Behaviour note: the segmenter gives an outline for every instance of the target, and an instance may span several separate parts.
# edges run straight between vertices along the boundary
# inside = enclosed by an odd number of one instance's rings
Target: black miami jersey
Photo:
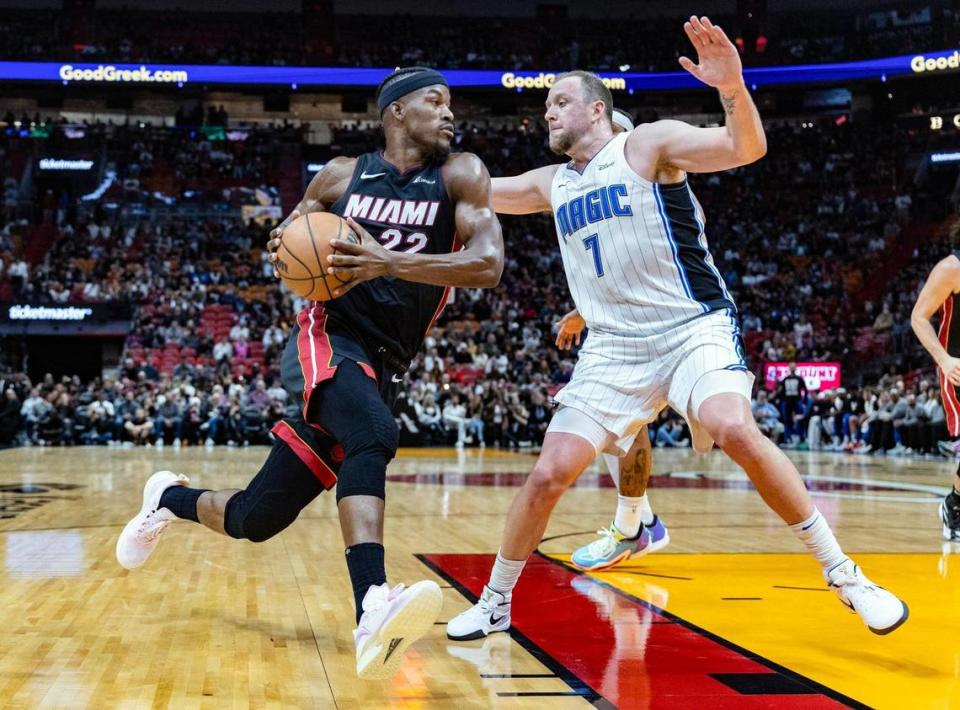
[[[345,218],[352,217],[387,249],[412,253],[439,254],[452,252],[456,247],[453,207],[442,179],[440,165],[429,165],[401,172],[376,151],[358,157],[350,184],[342,196],[330,207],[332,212]],[[449,289],[441,286],[422,284],[387,276],[359,284],[342,296],[323,304],[329,326],[334,332],[344,330],[359,337],[367,347],[376,350],[383,346],[394,356],[407,361],[413,359],[427,333],[445,305]]]

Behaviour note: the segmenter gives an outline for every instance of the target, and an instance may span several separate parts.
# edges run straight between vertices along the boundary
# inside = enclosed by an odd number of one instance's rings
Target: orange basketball
[[[281,244],[277,251],[277,259],[274,264],[286,286],[301,297],[316,301],[332,300],[335,288],[350,281],[328,273],[327,256],[335,252],[329,243],[337,238],[356,243],[361,241],[340,216],[327,212],[314,212],[301,216],[284,228],[281,238]]]

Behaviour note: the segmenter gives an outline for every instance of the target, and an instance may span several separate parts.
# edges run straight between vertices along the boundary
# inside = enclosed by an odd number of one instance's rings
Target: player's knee
[[[366,421],[363,427],[341,441],[345,455],[339,471],[336,495],[338,502],[345,497],[361,495],[385,498],[386,471],[387,465],[394,456],[398,447],[399,429],[392,416],[386,408],[379,409]]]
[[[262,497],[258,502],[251,502],[245,490],[232,497],[227,505],[224,516],[224,530],[231,538],[244,539],[257,543],[263,542],[273,537],[290,525],[297,517],[299,510],[289,506],[271,506],[269,497]]]
[[[754,448],[756,441],[763,438],[753,419],[749,420],[733,415],[730,419],[717,422],[709,431],[712,437],[719,447],[725,451],[748,451]]]
[[[344,449],[345,461],[358,457],[384,457],[388,463],[395,455],[398,447],[399,437],[399,428],[389,411],[384,407],[364,422],[364,426],[344,438],[340,442]]]
[[[534,467],[528,479],[528,485],[533,487],[536,498],[542,500],[554,500],[559,499],[575,477],[558,462],[540,460]]]

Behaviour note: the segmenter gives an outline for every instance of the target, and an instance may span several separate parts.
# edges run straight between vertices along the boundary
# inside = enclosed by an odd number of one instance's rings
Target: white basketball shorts
[[[582,349],[571,380],[554,398],[560,406],[582,412],[611,436],[593,442],[595,427],[588,427],[588,431],[572,431],[574,418],[555,415],[547,432],[578,433],[592,442],[598,450],[618,454],[628,450],[641,427],[656,419],[659,412],[668,405],[684,417],[690,427],[694,448],[703,454],[712,448],[713,440],[703,429],[696,416],[703,401],[715,394],[733,392],[750,400],[754,378],[747,367],[739,326],[729,311],[716,311],[695,318],[668,332],[646,337],[635,337],[590,331]]]

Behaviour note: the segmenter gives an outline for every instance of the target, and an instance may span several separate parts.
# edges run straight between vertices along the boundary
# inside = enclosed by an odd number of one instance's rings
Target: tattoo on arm
[[[644,494],[648,484],[652,466],[651,465],[652,456],[651,449],[646,446],[635,446],[628,454],[620,459],[621,470],[620,475],[619,491],[620,495],[631,497],[638,497]]]
[[[734,111],[736,103],[736,99],[735,95],[725,95],[721,94],[720,97],[725,113],[728,115],[732,114]]]

